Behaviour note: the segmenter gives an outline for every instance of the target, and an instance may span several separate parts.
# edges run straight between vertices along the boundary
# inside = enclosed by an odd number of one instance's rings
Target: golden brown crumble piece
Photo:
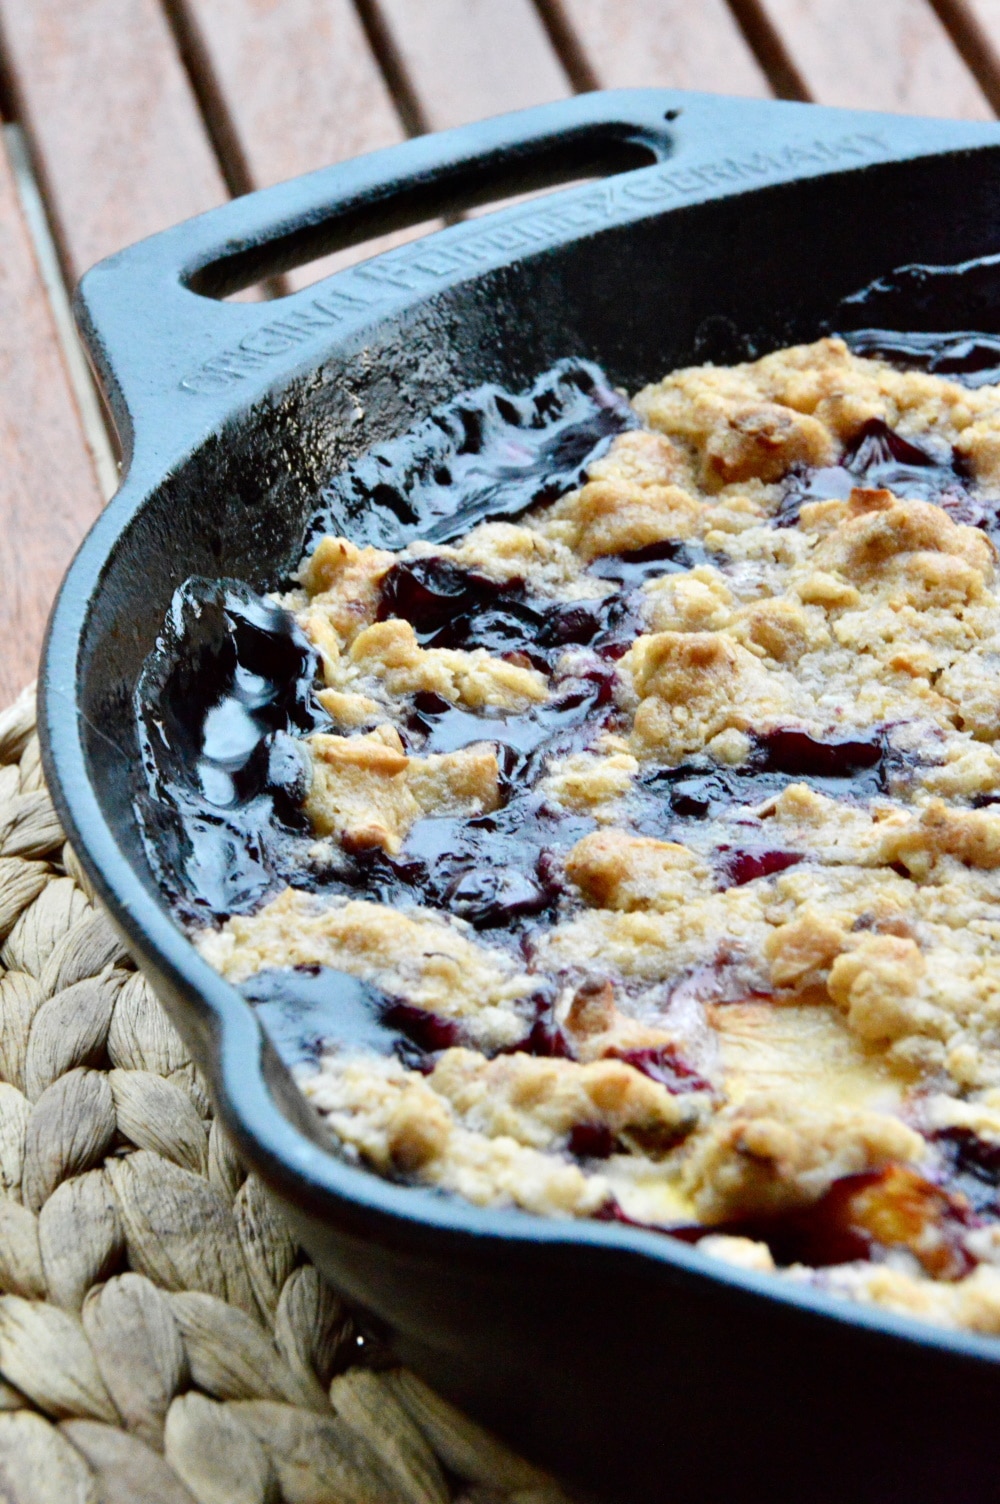
[[[341,646],[348,647],[359,631],[374,621],[378,604],[380,583],[394,559],[390,553],[368,547],[359,549],[345,539],[330,536],[322,538],[302,570],[302,583],[310,599],[311,613],[333,630]]]
[[[679,763],[687,752],[696,752],[725,730],[746,731],[755,721],[777,718],[790,702],[787,688],[769,675],[752,653],[724,633],[666,631],[639,638],[622,661],[622,672],[631,682],[638,702],[633,721],[632,744],[638,755],[655,756]]]
[[[395,855],[412,823],[426,815],[452,813],[483,814],[499,807],[499,766],[494,746],[485,743],[464,748],[457,752],[418,758],[405,756],[397,731],[387,725],[366,736],[347,737],[319,734],[308,740],[312,755],[312,782],[304,810],[319,835],[335,835],[354,851],[375,847]]]
[[[723,1109],[694,1148],[685,1168],[685,1181],[701,1220],[711,1223],[813,1203],[839,1178],[924,1157],[924,1144],[919,1134],[888,1114],[850,1107],[828,1108],[768,1092]]]
[[[574,1129],[581,1126],[607,1128],[615,1139],[649,1154],[666,1151],[695,1126],[701,1111],[700,1100],[694,1095],[679,1097],[620,1059],[597,1059],[584,1064],[562,1059],[541,1059],[521,1054],[503,1055],[486,1062],[478,1053],[463,1049],[445,1050],[429,1078],[434,1090],[447,1100],[466,1125],[492,1138],[504,1136],[539,1149],[563,1148]]]
[[[666,540],[681,540],[694,536],[703,530],[706,506],[678,486],[626,483],[610,480],[589,482],[577,493],[572,509],[566,508],[562,514],[568,523],[567,542],[587,563],[601,556],[627,553]]]
[[[481,649],[470,651],[420,647],[411,624],[393,618],[366,628],[354,641],[349,653],[351,668],[363,679],[369,676],[382,684],[391,696],[403,696],[420,692],[437,694],[454,703],[480,709],[490,706],[520,711],[547,698],[546,678],[537,670],[495,658]]]
[[[588,903],[600,908],[627,911],[634,909],[665,909],[689,900],[710,881],[710,871],[706,862],[681,844],[633,836],[619,830],[610,829],[596,832],[582,838],[572,849],[566,859],[566,873]]]

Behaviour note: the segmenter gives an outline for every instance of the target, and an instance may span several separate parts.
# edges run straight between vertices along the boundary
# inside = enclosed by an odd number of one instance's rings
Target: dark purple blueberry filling
[[[880,729],[848,736],[834,736],[821,740],[798,728],[780,727],[754,736],[753,764],[763,772],[785,774],[798,779],[808,778],[850,780],[879,768],[887,751],[885,733]]]
[[[146,661],[133,698],[144,785],[135,800],[149,860],[167,896],[185,917],[220,916],[253,908],[274,885],[279,874],[295,866],[309,831],[300,807],[305,794],[304,766],[294,740],[330,724],[311,695],[317,667],[314,649],[291,616],[238,581],[190,579],[177,591],[156,646]]]
[[[317,1061],[326,1050],[361,1048],[383,1056],[395,1055],[409,1068],[430,1071],[435,1054],[466,1041],[460,1024],[390,996],[348,974],[317,964],[261,971],[242,984],[240,990],[253,1005],[280,1057],[291,1067]]]
[[[675,1045],[668,1045],[629,1050],[612,1049],[606,1052],[605,1058],[617,1059],[631,1066],[651,1079],[665,1086],[671,1093],[679,1095],[694,1092],[711,1091],[711,1085],[681,1054]]]
[[[899,497],[936,503],[952,513],[978,508],[987,517],[987,509],[974,501],[963,460],[950,449],[940,452],[921,447],[902,437],[880,419],[870,419],[863,425],[836,465],[792,471],[786,483],[786,492],[775,518],[777,527],[796,525],[803,503],[831,499],[846,499],[853,488],[888,489]],[[988,511],[991,524],[995,522],[995,508]]]
[[[618,583],[623,588],[634,589],[650,579],[691,569],[710,560],[713,556],[699,543],[674,540],[661,540],[641,548],[620,554],[600,556],[588,566],[588,572],[598,578]]]
[[[497,582],[478,572],[462,569],[446,559],[432,557],[394,564],[383,579],[378,614],[379,621],[399,616],[411,623],[422,646],[470,650],[479,646],[498,656],[535,644],[546,622],[546,603],[531,601],[521,580]],[[550,667],[547,658],[539,666]]]
[[[439,1052],[470,1042],[459,1020],[446,1018],[388,994],[346,973],[319,964],[262,970],[240,985],[241,992],[253,1004],[281,1058],[292,1067],[317,1060],[326,1049],[362,1048],[384,1056],[395,1054],[408,1067],[428,1072]],[[554,1021],[555,989],[541,978],[538,990],[526,999],[526,1032],[515,1044],[501,1049],[500,1054],[525,1053],[542,1057],[568,1058],[573,1054],[565,1037]],[[689,1085],[678,1089],[700,1089]]]
[[[562,815],[529,789],[494,813],[467,818],[446,816],[421,821],[412,829],[400,853],[393,857],[379,850],[347,854],[316,880],[325,891],[365,894],[386,903],[402,902],[429,905],[455,914],[481,929],[517,930],[520,923],[545,915],[551,917],[563,892],[562,855],[594,825],[590,819]]]
[[[400,616],[413,626],[419,640],[424,646],[433,643],[435,635],[459,618],[464,621],[471,615],[487,608],[510,592],[510,587],[496,582],[481,574],[467,570],[442,557],[434,556],[392,566],[383,578],[378,613],[379,621]],[[524,592],[518,581],[513,592],[519,597]]]
[[[936,469],[935,457],[896,432],[880,419],[870,419],[865,422],[846,450],[842,463],[853,473],[870,477],[882,466],[895,466],[911,473]]]
[[[976,1212],[1000,1212],[1000,1145],[982,1139],[970,1129],[956,1127],[935,1131],[930,1137],[941,1153],[946,1165],[946,1181],[949,1191],[963,1194]]]
[[[587,466],[604,452],[615,435],[639,425],[627,400],[614,390],[598,367],[585,361],[563,360],[544,373],[528,391],[514,395],[490,384],[459,395],[399,438],[384,443],[357,460],[324,489],[306,549],[325,532],[344,536],[356,543],[398,549],[418,538],[440,543],[456,540],[481,521],[516,518],[533,505],[556,499],[584,482]]]
[[[694,762],[672,767],[654,767],[641,774],[632,800],[631,821],[641,833],[661,836],[669,832],[675,821],[714,819],[736,805],[749,806],[760,804],[782,791],[791,782],[802,782],[834,797],[861,802],[885,791],[891,778],[902,769],[902,758],[892,749],[885,731],[879,728],[869,734],[819,739],[797,728],[784,727],[754,736],[749,762],[737,768],[712,767]]]
[[[291,1067],[318,1059],[326,1048],[345,1045],[362,1047],[383,1055],[395,1052],[408,1037],[405,1027],[391,1015],[399,1006],[377,989],[348,974],[317,965],[264,970],[242,984],[240,990],[253,1005],[280,1057]]]
[[[881,1257],[891,1247],[908,1247],[934,1278],[961,1280],[977,1263],[965,1244],[966,1234],[983,1222],[965,1196],[946,1191],[906,1169],[890,1166],[885,1170],[848,1175],[835,1180],[824,1195],[809,1205],[733,1219],[715,1225],[685,1224],[669,1227],[646,1224],[629,1217],[612,1197],[598,1213],[599,1218],[662,1233],[692,1245],[713,1234],[741,1237],[766,1244],[779,1268],[797,1264],[819,1268]]]
[[[402,1035],[420,1052],[428,1054],[454,1047],[464,1042],[460,1026],[453,1020],[445,1018],[405,1002],[398,1001],[389,1003],[382,1015],[385,1023]]]
[[[799,863],[804,859],[802,853],[770,849],[733,848],[722,844],[717,849],[719,856],[717,864],[722,887],[741,886],[758,878],[770,876],[785,870]]]
[[[649,559],[635,566],[635,579],[621,559],[596,561],[621,565],[621,573],[599,573],[602,578],[618,580],[622,588],[599,600],[562,602],[531,595],[522,579],[498,582],[472,570],[463,570],[449,560],[433,557],[395,564],[384,577],[378,613],[380,621],[399,616],[412,623],[421,646],[467,650],[482,648],[498,658],[518,653],[544,672],[551,672],[568,647],[586,647],[604,658],[620,658],[643,628],[638,587],[644,580],[683,566],[670,564],[670,551],[685,545],[654,545]]]
[[[615,1152],[616,1144],[615,1138],[608,1126],[604,1124],[582,1123],[574,1126],[570,1132],[568,1146],[569,1152],[577,1158],[605,1159]]]
[[[474,571],[464,571],[445,559],[431,558],[394,564],[384,579],[378,619],[400,616],[412,623],[422,646],[467,650],[482,648],[498,658],[519,652],[544,672],[551,671],[568,646],[588,646],[597,649],[623,625],[628,603],[617,593],[602,601],[558,602],[531,596],[521,579],[498,583]]]
[[[780,1268],[799,1263],[817,1268],[870,1258],[874,1247],[871,1237],[851,1223],[849,1216],[850,1200],[856,1193],[879,1181],[878,1174],[861,1174],[842,1178],[818,1201],[807,1207],[756,1217],[739,1219],[716,1225],[686,1224],[669,1227],[646,1223],[630,1217],[613,1198],[597,1213],[599,1220],[610,1221],[670,1236],[686,1244],[696,1244],[706,1237],[716,1235],[738,1236],[766,1243]]]
[[[928,373],[958,380],[972,388],[1000,383],[1000,337],[979,332],[968,331],[949,334],[929,333],[901,333],[887,329],[873,328],[855,331],[847,337],[849,345],[856,354],[884,360],[903,369],[920,369]]]
[[[565,852],[595,825],[589,817],[569,814],[549,804],[535,788],[550,759],[587,746],[611,715],[612,671],[596,661],[587,676],[560,681],[553,699],[523,716],[472,715],[431,694],[416,695],[407,730],[412,749],[423,753],[453,751],[477,741],[494,741],[498,747],[504,805],[492,813],[473,816],[442,816],[418,820],[394,857],[380,850],[337,853],[329,869],[312,874],[311,884],[334,893],[365,893],[381,901],[429,904],[453,913],[481,929],[504,929],[516,934],[527,920],[551,919],[565,890],[562,861]]]
[[[551,1058],[571,1058],[573,1053],[566,1036],[555,1020],[556,991],[552,984],[543,981],[530,1001],[535,1013],[526,1036],[505,1053],[520,1052]]]
[[[563,892],[562,855],[594,826],[590,818],[568,814],[548,804],[535,787],[550,758],[586,746],[605,721],[610,697],[610,672],[597,665],[591,677],[563,681],[555,699],[522,717],[474,716],[430,695],[417,696],[409,727],[422,752],[452,751],[478,740],[497,742],[505,802],[500,810],[476,816],[443,816],[421,820],[412,828],[399,855],[391,856],[379,850],[339,853],[331,868],[314,876],[314,883],[330,892],[366,891],[383,902],[426,902],[459,915],[479,928],[516,928],[522,920],[552,913]]]
[[[799,1262],[817,1268],[870,1258],[874,1243],[869,1234],[853,1222],[851,1215],[851,1202],[858,1193],[878,1184],[881,1176],[876,1171],[842,1177],[817,1201],[809,1205],[767,1215],[737,1219],[716,1228],[702,1230],[702,1234],[717,1232],[764,1242],[768,1245],[777,1264],[785,1267]]]
[[[912,263],[897,267],[841,301],[838,322],[848,331],[843,337],[856,354],[884,359],[902,369],[920,369],[950,378],[971,387],[1000,382],[1000,339],[985,330],[995,330],[1000,306],[1000,256],[992,254],[953,264],[940,265]],[[972,320],[981,325],[979,329],[967,327]]]

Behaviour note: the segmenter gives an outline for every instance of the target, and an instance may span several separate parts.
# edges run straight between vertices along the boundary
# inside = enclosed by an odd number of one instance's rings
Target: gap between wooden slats
[[[371,0],[382,17],[405,66],[429,129],[439,129],[568,96],[573,91],[532,0],[405,0]]]
[[[85,530],[101,508],[101,496],[64,367],[54,325],[19,204],[14,179],[6,151],[0,149],[0,228],[4,249],[0,262],[0,519],[0,703],[8,703],[35,673],[45,621],[59,580]]]
[[[759,96],[771,93],[766,76],[724,0],[614,0],[537,0],[538,8],[577,88],[660,86]]]
[[[351,0],[283,0],[280,5],[247,4],[247,0],[168,0],[168,8],[186,20],[215,103],[219,133],[238,143],[244,189],[263,187],[327,164],[367,152],[403,139],[402,127]]]
[[[30,139],[68,275],[73,281],[91,264],[121,247],[222,201],[227,190],[166,19],[156,0],[0,0],[0,25],[11,96]]]
[[[400,140],[408,132],[440,128],[569,94],[572,89],[531,0],[505,0],[502,8],[474,0],[358,0],[284,0],[280,6],[247,5],[241,0],[166,0],[215,140],[250,187],[257,187]],[[439,227],[435,220],[320,260],[290,275],[285,285],[300,286],[341,266]]]
[[[410,86],[420,118],[428,130],[439,130],[570,96],[575,91],[532,0],[454,0],[361,0],[364,9],[375,15]],[[501,200],[497,204],[470,211],[472,216],[537,195],[529,194]]]
[[[278,5],[247,4],[245,0],[165,0],[231,187],[236,191],[249,191],[398,142],[405,137],[404,125],[352,0],[284,0]],[[365,255],[374,254],[426,230],[422,225],[322,259],[290,274],[271,290],[286,291],[313,281]]]
[[[46,208],[35,177],[23,128],[14,122],[1,127],[20,205],[52,316],[62,355],[101,492],[107,500],[119,484],[119,471],[109,431],[109,424],[77,330]]]
[[[942,22],[948,29],[955,43],[996,113],[1000,113],[1000,0],[932,0]]]
[[[746,31],[772,37],[783,53],[805,96],[821,104],[949,117],[987,118],[992,114],[986,98],[928,0],[730,0]]]

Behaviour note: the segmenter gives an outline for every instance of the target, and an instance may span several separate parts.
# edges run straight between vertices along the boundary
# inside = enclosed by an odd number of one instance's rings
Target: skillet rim
[[[708,1281],[721,1297],[775,1301],[809,1318],[867,1332],[873,1338],[939,1350],[976,1365],[1000,1363],[1000,1339],[946,1328],[724,1263],[663,1234],[614,1223],[548,1218],[514,1209],[485,1208],[423,1188],[403,1186],[347,1162],[296,1125],[281,1107],[267,1073],[287,1087],[291,1082],[250,1004],[199,956],[191,943],[138,878],[113,834],[89,776],[81,726],[82,655],[88,623],[109,561],[135,520],[178,464],[188,459],[227,422],[251,412],[263,397],[323,363],[331,347],[272,366],[266,382],[227,397],[184,446],[159,443],[144,445],[142,406],[115,371],[113,350],[86,298],[87,280],[116,273],[131,251],[99,264],[85,279],[80,320],[129,447],[134,432],[137,447],[122,486],[88,533],[69,568],[52,609],[43,649],[38,722],[46,780],[66,834],[120,931],[141,961],[210,1080],[220,1116],[249,1164],[279,1196],[306,1215],[362,1230],[372,1245],[472,1245],[475,1256],[502,1256],[507,1248],[581,1249],[671,1270],[683,1280]],[[629,90],[590,95],[482,124],[517,122],[520,134],[531,134],[533,121],[576,123],[579,118],[687,111],[718,105],[731,122],[768,114],[776,124],[835,122],[838,129],[875,122],[897,139],[880,163],[1000,146],[1000,127],[908,119],[769,101],[748,101],[662,90]],[[162,250],[173,261],[185,235],[221,219],[232,204],[139,243],[135,252]],[[464,127],[432,137],[446,159],[471,139],[476,127]],[[395,161],[422,143],[412,142],[360,159],[366,163]],[[419,242],[438,246],[470,229],[459,224]],[[517,207],[489,215],[492,224],[524,217]],[[367,318],[370,325],[397,312],[397,307],[382,307]],[[811,171],[781,175],[783,185],[817,174]],[[568,244],[586,231],[564,233],[551,243]],[[701,200],[731,195],[719,186],[702,194]],[[415,307],[427,295],[422,289],[401,302]],[[766,191],[771,180],[756,188],[737,187],[736,194]],[[559,198],[581,197],[588,189],[570,189]],[[513,254],[499,264],[513,267],[523,255]],[[247,196],[260,202],[277,189]],[[318,287],[349,276],[341,272]],[[281,301],[291,307],[302,294]],[[379,261],[401,256],[390,250]]]

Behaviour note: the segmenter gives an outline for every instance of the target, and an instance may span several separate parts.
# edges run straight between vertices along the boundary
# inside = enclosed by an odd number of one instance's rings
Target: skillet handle
[[[368,324],[390,305],[432,288],[446,263],[450,275],[507,261],[514,247],[534,253],[572,236],[663,211],[679,203],[751,191],[765,184],[863,167],[870,163],[996,144],[997,125],[904,118],[768,100],[752,100],[657,89],[596,92],[415,139],[233,200],[105,259],[84,275],[76,297],[77,318],[109,401],[131,477],[154,479],[221,424],[229,410],[267,390],[270,374],[335,334]],[[571,189],[542,203],[516,205],[383,254],[279,300],[255,303],[218,301],[228,292],[363,238],[475,203],[590,173],[635,168],[623,177]]]
[[[277,319],[307,312],[320,292],[356,275],[353,268],[274,302],[222,303],[225,294],[348,244],[460,207],[594,171],[605,172],[664,160],[673,147],[669,118],[681,103],[676,91],[646,89],[593,93],[421,137],[241,197],[140,242],[98,263],[82,277],[75,299],[76,316],[118,429],[125,465],[134,469],[134,450],[152,464],[178,452],[178,438],[190,442],[211,429],[219,413],[232,405],[232,388],[243,373],[225,371],[226,356],[242,350],[249,363],[254,336],[264,336]]]

